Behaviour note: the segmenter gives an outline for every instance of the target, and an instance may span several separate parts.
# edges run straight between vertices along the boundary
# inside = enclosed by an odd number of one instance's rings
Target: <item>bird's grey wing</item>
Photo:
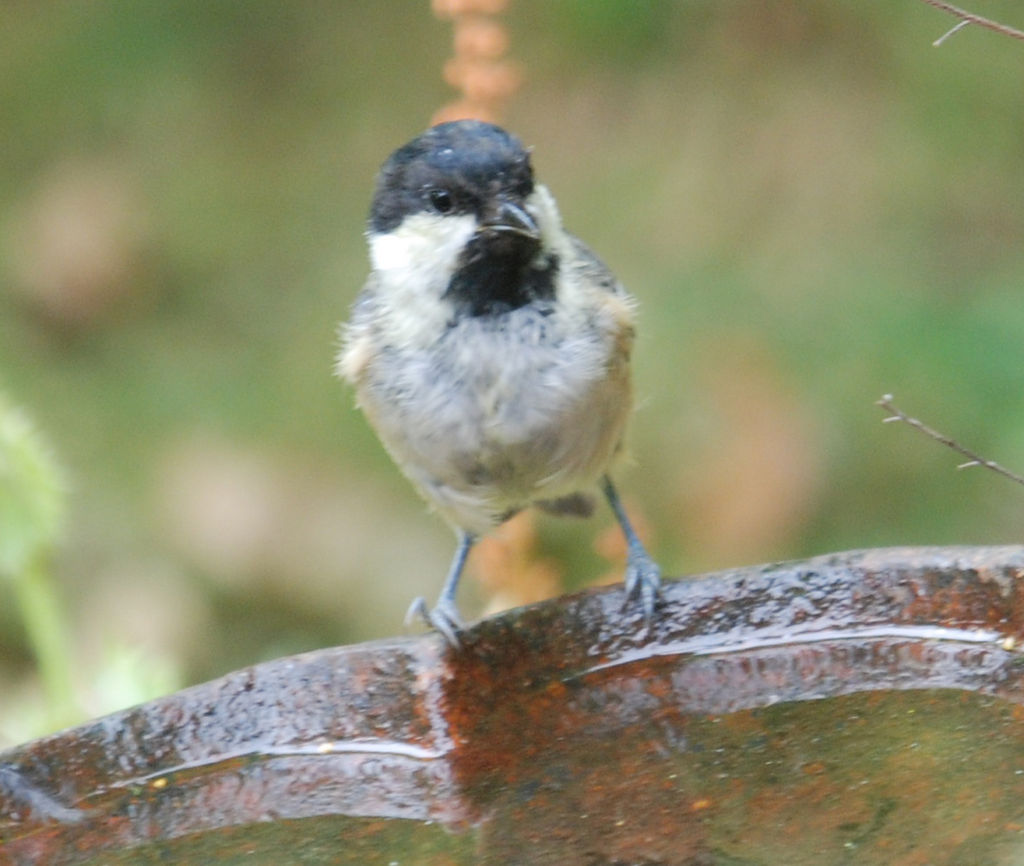
[[[570,236],[571,241],[575,255],[573,265],[583,279],[587,282],[603,289],[612,294],[621,295],[627,295],[625,287],[592,249],[576,236]]]

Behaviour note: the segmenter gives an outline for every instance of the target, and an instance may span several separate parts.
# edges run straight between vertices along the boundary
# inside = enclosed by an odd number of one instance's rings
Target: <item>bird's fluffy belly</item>
[[[510,331],[468,322],[458,338],[443,339],[427,350],[383,353],[367,372],[359,398],[393,457],[429,501],[453,524],[481,533],[515,510],[535,500],[560,497],[592,483],[605,471],[619,444],[631,404],[625,360],[615,357],[615,339],[595,329],[581,337],[560,337],[549,322],[539,322],[537,328]],[[524,337],[534,343],[525,353]]]

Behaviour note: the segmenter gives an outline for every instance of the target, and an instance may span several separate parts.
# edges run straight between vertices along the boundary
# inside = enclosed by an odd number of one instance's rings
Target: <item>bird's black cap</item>
[[[533,175],[528,151],[517,138],[496,125],[474,120],[460,120],[434,126],[393,153],[384,164],[379,173],[369,219],[370,231],[377,233],[387,232],[397,227],[406,216],[419,212],[458,213],[481,213],[488,202],[501,195],[520,201],[533,191]]]

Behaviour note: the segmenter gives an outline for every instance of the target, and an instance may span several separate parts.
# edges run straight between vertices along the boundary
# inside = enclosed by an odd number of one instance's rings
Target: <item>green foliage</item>
[[[25,413],[12,405],[0,392],[0,577],[15,580],[31,568],[43,556],[51,551],[58,538],[64,514],[65,493],[60,472],[55,461]]]
[[[47,705],[40,731],[69,723],[79,716],[73,693],[70,653],[67,644],[67,625],[62,614],[59,595],[50,570],[51,555],[59,537],[63,515],[65,495],[58,466],[26,415],[0,394],[0,578],[6,579],[15,596],[21,620],[35,657],[46,694]]]
[[[62,473],[51,451],[26,414],[0,392],[0,597],[9,591],[14,597],[17,613],[35,660],[44,694],[42,701],[6,699],[0,707],[0,734],[14,741],[31,738],[82,719],[85,715],[108,712],[172,691],[183,683],[176,661],[108,640],[108,647],[94,666],[73,664],[72,638],[59,585],[51,569],[55,550],[61,539],[66,507],[66,491]],[[75,687],[75,673],[86,679],[86,687]]]

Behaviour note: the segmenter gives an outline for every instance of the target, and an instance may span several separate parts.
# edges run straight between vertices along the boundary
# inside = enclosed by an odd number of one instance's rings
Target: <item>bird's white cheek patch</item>
[[[442,300],[458,261],[460,253],[477,228],[476,219],[471,215],[443,216],[429,214],[416,214],[406,218],[398,228],[386,234],[370,234],[369,241],[371,261],[378,278],[377,290],[381,313],[389,337],[397,344],[410,348],[424,346],[436,341],[451,313],[450,305]]]
[[[397,228],[387,234],[370,234],[369,241],[371,262],[375,270],[387,275],[388,282],[408,278],[432,281],[443,278],[446,285],[454,269],[460,252],[476,229],[476,220],[472,215],[446,216],[421,213],[406,217]]]

